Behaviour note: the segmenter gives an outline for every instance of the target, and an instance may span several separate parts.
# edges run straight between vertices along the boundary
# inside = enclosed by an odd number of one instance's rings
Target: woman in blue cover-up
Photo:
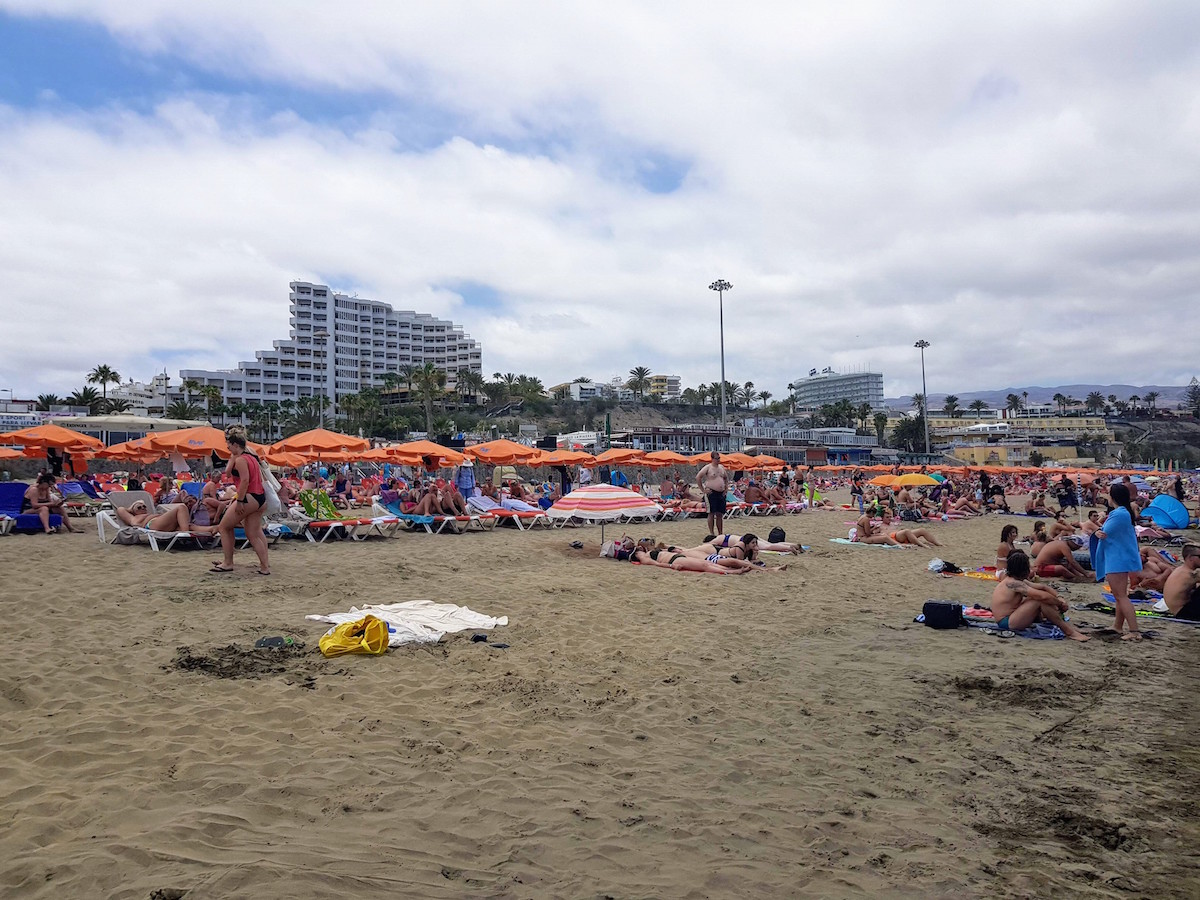
[[[1130,574],[1140,572],[1142,565],[1134,524],[1135,520],[1131,506],[1129,489],[1123,484],[1115,482],[1110,489],[1110,495],[1116,506],[1108,515],[1100,531],[1095,532],[1096,544],[1094,563],[1097,581],[1107,580],[1114,598],[1116,609],[1114,628],[1120,634],[1127,624],[1130,632],[1122,637],[1133,640],[1141,639],[1133,606],[1128,595]]]

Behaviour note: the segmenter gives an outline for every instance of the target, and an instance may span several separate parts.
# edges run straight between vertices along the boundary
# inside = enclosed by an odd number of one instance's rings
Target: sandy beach
[[[357,544],[279,544],[272,553],[273,577],[256,577],[245,552],[234,575],[207,574],[211,554],[100,545],[90,520],[83,535],[1,537],[3,602],[10,628],[0,678],[1,894],[20,898],[431,897],[1197,897],[1200,890],[1199,628],[1147,622],[1157,636],[1141,643],[1004,640],[968,628],[941,633],[911,622],[927,598],[988,602],[989,583],[928,573],[934,554],[965,567],[990,563],[1007,517],[934,524],[942,550],[884,550],[831,544],[851,515],[838,511],[735,521],[733,530],[764,534],[776,523],[813,548],[786,572],[727,577],[675,573],[598,559],[599,528],[441,536],[409,535]],[[364,604],[423,598],[458,603],[511,622],[474,644],[468,631],[434,646],[396,648],[382,657],[321,658],[315,644],[324,627],[303,617]],[[611,529],[691,545],[704,535],[703,520]],[[297,653],[241,652],[265,635],[293,635],[307,644]],[[1099,587],[1071,585],[1072,602],[1099,599]],[[1103,613],[1072,612],[1076,622],[1109,624]]]

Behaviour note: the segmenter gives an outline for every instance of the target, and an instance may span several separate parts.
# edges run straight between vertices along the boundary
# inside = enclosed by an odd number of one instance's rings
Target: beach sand
[[[911,622],[927,598],[988,602],[991,584],[967,578],[939,578],[925,568],[935,554],[965,567],[991,563],[1001,524],[1029,520],[993,517],[933,526],[947,546],[937,551],[888,551],[828,543],[845,534],[846,511],[735,521],[735,531],[766,533],[776,523],[814,549],[784,573],[742,577],[682,574],[598,559],[599,528],[447,536],[402,535],[390,541],[314,546],[302,542],[277,546],[270,579],[253,575],[245,552],[234,575],[206,573],[212,554],[100,546],[92,522],[86,534],[0,537],[7,633],[0,672],[0,895],[11,897],[1197,897],[1200,883],[1198,628],[1157,622],[1155,639],[1139,644],[998,639],[970,628],[940,633]],[[437,645],[324,661],[308,614],[424,597],[510,617],[484,644],[454,634]],[[220,678],[205,671],[227,646],[251,647],[259,636],[296,635],[308,643],[304,653],[227,652],[231,669],[256,677]],[[704,521],[608,529],[698,543]],[[1070,586],[1075,602],[1099,598],[1097,586]],[[1102,613],[1073,613],[1075,620],[1109,625]]]

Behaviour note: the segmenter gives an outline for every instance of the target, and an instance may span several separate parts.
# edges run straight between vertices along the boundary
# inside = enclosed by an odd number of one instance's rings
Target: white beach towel
[[[389,627],[389,645],[393,646],[406,643],[436,643],[446,634],[472,629],[489,629],[508,624],[508,616],[490,617],[453,604],[441,604],[428,600],[412,600],[392,604],[366,605],[360,608],[352,607],[349,612],[320,615],[307,615],[306,619],[336,625],[357,620],[368,614],[373,615],[387,623]]]

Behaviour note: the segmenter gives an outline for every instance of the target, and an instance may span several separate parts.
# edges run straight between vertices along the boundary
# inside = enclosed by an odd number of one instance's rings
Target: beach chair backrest
[[[0,482],[0,514],[16,517],[20,512],[22,500],[30,485],[20,482]]]
[[[203,483],[199,482],[185,482],[181,484],[181,489],[187,493],[199,499],[201,495],[203,487]]]
[[[304,489],[299,492],[298,497],[299,502],[306,516],[312,519],[318,519],[323,517],[318,509],[318,496],[319,492],[315,489]]]

